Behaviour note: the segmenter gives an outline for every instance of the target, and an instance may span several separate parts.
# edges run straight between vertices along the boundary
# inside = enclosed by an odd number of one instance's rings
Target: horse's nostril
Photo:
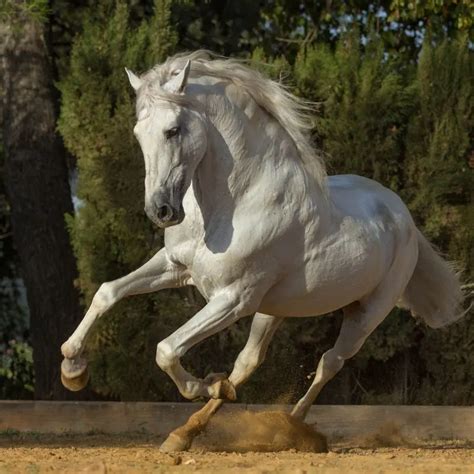
[[[172,210],[170,206],[168,205],[163,205],[157,209],[157,216],[161,221],[165,221],[169,220],[172,216]]]

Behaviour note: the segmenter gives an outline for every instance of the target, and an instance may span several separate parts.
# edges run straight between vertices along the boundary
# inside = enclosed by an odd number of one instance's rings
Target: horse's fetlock
[[[77,342],[72,339],[70,339],[63,343],[61,347],[61,351],[63,356],[68,359],[72,359],[76,357],[79,353],[81,348],[81,344]]]

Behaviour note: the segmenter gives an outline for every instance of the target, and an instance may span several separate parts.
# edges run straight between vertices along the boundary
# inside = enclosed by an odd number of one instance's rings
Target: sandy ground
[[[290,450],[278,452],[213,452],[214,447],[206,444],[206,439],[200,441],[190,452],[174,455],[160,453],[158,449],[161,440],[145,435],[114,436],[97,434],[85,435],[64,435],[60,436],[8,433],[2,433],[0,437],[0,473],[48,473],[52,472],[77,473],[209,473],[213,472],[278,473],[282,472],[301,473],[323,472],[328,473],[389,473],[393,472],[414,473],[465,473],[474,472],[474,448],[461,442],[435,443],[430,445],[403,447],[354,448],[339,444],[330,445],[328,453],[307,453]]]

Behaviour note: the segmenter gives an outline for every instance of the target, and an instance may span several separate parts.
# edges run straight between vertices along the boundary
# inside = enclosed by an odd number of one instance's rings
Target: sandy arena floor
[[[389,473],[393,472],[430,473],[474,472],[474,449],[460,442],[445,444],[435,443],[421,447],[355,448],[339,445],[330,446],[330,452],[318,454],[297,452],[293,450],[278,452],[212,452],[202,442],[190,452],[174,455],[160,453],[158,449],[161,440],[144,435],[111,436],[94,434],[81,436],[77,435],[49,436],[44,435],[5,433],[0,436],[0,473],[48,473],[52,472],[71,473],[187,473],[235,472],[255,473],[273,472],[310,473],[314,472],[335,473]]]

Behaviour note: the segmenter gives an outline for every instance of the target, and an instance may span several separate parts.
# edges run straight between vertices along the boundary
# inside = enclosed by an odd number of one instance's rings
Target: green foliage
[[[474,183],[474,178],[468,162],[472,148],[472,132],[474,125],[473,82],[468,79],[474,77],[474,63],[465,38],[454,41],[445,41],[435,48],[426,43],[421,54],[415,83],[417,90],[417,112],[412,119],[407,140],[407,194],[411,200],[412,209],[416,216],[424,221],[426,234],[467,264],[469,249],[458,241],[463,240],[467,245],[473,237],[473,226],[462,229],[462,224],[468,216],[471,205],[471,196]],[[451,246],[458,248],[463,254],[455,251]],[[457,227],[458,231],[453,234],[452,227]]]
[[[432,22],[434,21],[443,25],[461,30],[470,30],[474,25],[474,5],[471,0],[426,0],[422,1],[412,0],[393,0],[391,3],[391,17],[395,20],[417,20],[429,18]]]
[[[34,378],[32,348],[25,342],[19,341],[12,339],[6,344],[0,343],[0,399],[13,398],[20,399],[32,397],[34,390]]]
[[[472,282],[474,278],[474,215],[473,207],[474,173],[468,162],[472,156],[474,120],[473,84],[474,70],[473,52],[469,51],[466,37],[453,41],[445,41],[433,48],[428,42],[424,45],[420,58],[415,83],[417,91],[416,113],[412,117],[407,138],[407,176],[405,193],[417,222],[422,223],[424,233],[456,262],[462,273],[464,281]],[[433,403],[472,403],[474,390],[474,356],[472,350],[474,343],[473,312],[452,327],[439,331],[426,330],[421,345],[421,352],[430,379],[423,388],[433,397]]]
[[[190,50],[205,48],[225,55],[240,54],[244,51],[251,51],[261,40],[260,23],[261,25],[260,11],[262,7],[259,3],[252,0],[208,0],[204,1],[194,0],[182,0],[174,2],[173,11],[175,20],[174,25],[179,35],[181,49]]]
[[[0,0],[0,20],[5,21],[9,23],[13,23],[20,18],[24,18],[25,17],[33,19],[39,22],[45,22],[50,11],[49,2],[48,0],[22,0],[18,1],[10,0]]]
[[[363,49],[358,32],[354,31],[340,40],[334,54],[324,43],[313,46],[300,53],[295,64],[295,74],[301,95],[322,104],[321,116],[316,119],[316,130],[323,149],[330,157],[328,164],[330,172],[356,173],[371,177],[394,189],[399,189],[403,151],[403,139],[405,126],[412,107],[413,95],[395,61],[384,57],[384,46],[379,38],[373,37]]]
[[[366,38],[375,32],[383,41],[385,50],[394,52],[398,55],[403,55],[407,61],[413,60],[420,46],[420,42],[425,34],[441,39],[447,34],[454,37],[459,31],[467,31],[472,34],[474,13],[474,4],[469,0],[452,0],[448,1],[438,0],[420,1],[412,0],[379,0],[375,3],[357,0],[334,0],[330,2],[289,0],[271,0],[264,3],[260,11],[260,18],[253,32],[259,39],[259,44],[268,56],[283,54],[292,62],[300,50],[319,42],[333,47],[348,31],[358,28],[361,32],[362,36]]]

